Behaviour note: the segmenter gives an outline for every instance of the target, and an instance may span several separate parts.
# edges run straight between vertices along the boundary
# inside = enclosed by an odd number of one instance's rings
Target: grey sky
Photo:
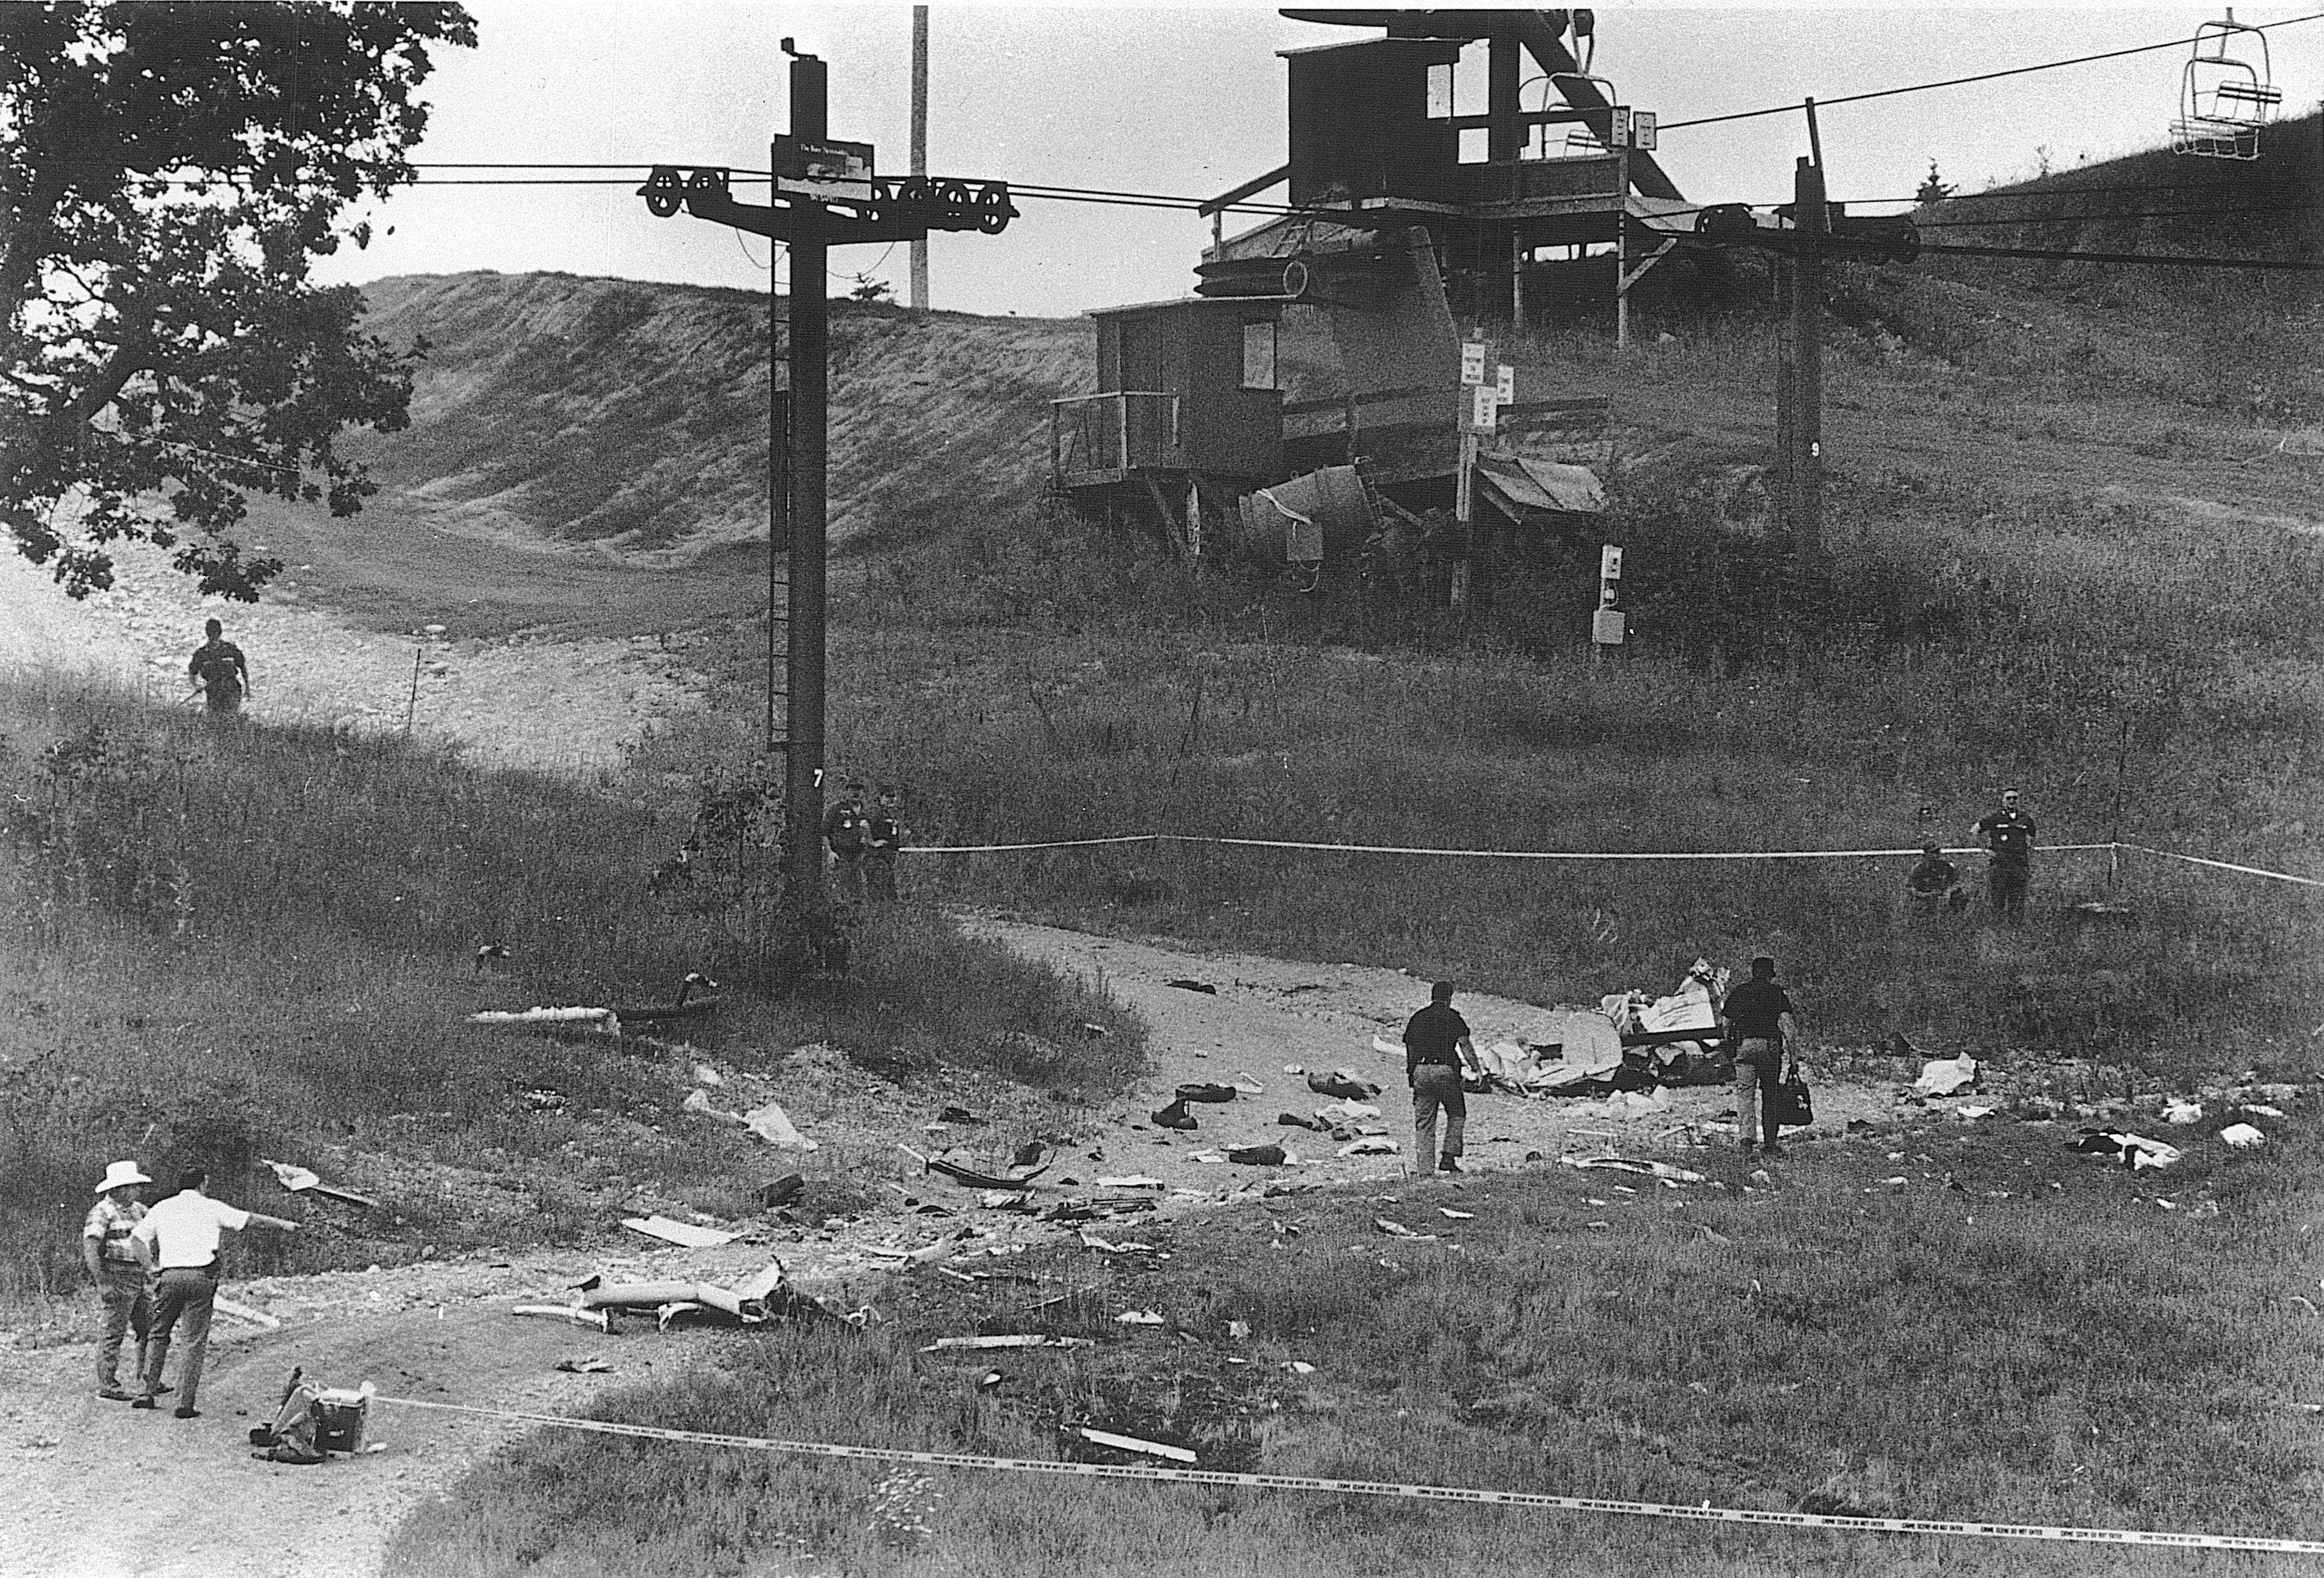
[[[763,169],[769,136],[787,116],[782,36],[830,61],[833,135],[877,143],[882,171],[906,168],[910,11],[907,5],[776,5],[739,0],[470,0],[481,31],[476,51],[447,53],[429,88],[436,115],[420,160],[718,163]],[[932,9],[930,165],[936,173],[1206,197],[1281,163],[1285,147],[1285,69],[1276,50],[1375,34],[1286,22],[1271,8],[1235,1],[1188,8],[936,5]],[[2192,6],[1889,7],[1768,5],[1714,9],[1648,3],[1600,7],[1596,70],[1665,122],[1941,78],[2181,37],[2219,13]],[[1975,187],[2033,174],[2043,157],[2061,167],[2158,145],[2174,113],[2185,50],[1820,111],[1832,196],[1855,200],[1909,195],[1934,158],[1948,180]],[[395,232],[331,264],[328,277],[360,281],[389,273],[540,269],[763,289],[767,243],[686,217],[655,221],[623,186],[456,188],[400,194],[378,217]],[[1191,215],[1029,199],[1002,237],[938,235],[931,245],[934,305],[973,312],[1054,314],[1186,293],[1208,225]],[[1659,158],[1695,201],[1785,199],[1793,158],[1806,150],[1803,117],[1792,115],[1671,132]],[[2324,21],[2270,34],[2287,115],[2311,110],[2324,88]],[[907,248],[835,252],[835,272],[870,272],[903,288]],[[2239,22],[2280,23],[2314,8],[2278,5],[2237,7]]]

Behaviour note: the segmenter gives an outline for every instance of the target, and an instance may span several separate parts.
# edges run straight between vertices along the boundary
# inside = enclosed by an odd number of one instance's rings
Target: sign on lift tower
[[[827,251],[834,246],[923,240],[932,229],[999,235],[1017,215],[1005,182],[879,177],[872,144],[835,141],[827,134],[827,64],[784,40],[781,47],[789,57],[790,129],[770,143],[772,201],[767,208],[740,204],[732,198],[730,171],[715,167],[656,166],[638,194],[659,218],[680,212],[784,242],[791,248],[790,392],[788,405],[772,392],[778,328],[770,254],[769,337],[770,405],[770,578],[778,549],[788,546],[784,737],[768,743],[785,753],[786,899],[796,906],[823,892],[822,790],[825,702],[825,560],[829,325],[826,290]]]

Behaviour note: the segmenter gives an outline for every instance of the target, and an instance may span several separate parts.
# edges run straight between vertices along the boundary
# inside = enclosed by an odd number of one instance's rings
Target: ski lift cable
[[[2171,40],[2077,57],[2036,63],[1946,79],[1816,99],[1819,109],[1913,93],[1962,86],[2166,50],[2188,49],[2190,40],[2183,36]],[[1801,106],[1797,101],[1778,106],[1692,119],[1660,122],[1661,133],[1775,115],[1797,113]],[[2253,25],[2253,31],[2264,32],[2324,19],[2324,11],[2274,23]]]

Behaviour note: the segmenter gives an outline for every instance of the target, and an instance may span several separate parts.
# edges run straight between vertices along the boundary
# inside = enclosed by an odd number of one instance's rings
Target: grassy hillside
[[[430,348],[415,386],[410,431],[374,445],[373,460],[391,504],[475,532],[513,531],[638,554],[680,553],[765,537],[768,467],[766,297],[751,293],[562,276],[478,274],[384,281],[369,287],[368,330],[396,345],[425,339]],[[1047,399],[1088,383],[1088,328],[1077,322],[910,314],[894,307],[836,303],[833,321],[833,533],[842,540],[874,522],[908,519],[920,501],[940,497],[957,509],[1016,502],[1047,455]]]

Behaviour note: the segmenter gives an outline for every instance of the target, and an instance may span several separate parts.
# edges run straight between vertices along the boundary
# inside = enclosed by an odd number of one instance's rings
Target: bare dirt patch
[[[0,557],[0,671],[89,676],[125,686],[164,703],[194,706],[184,669],[207,617],[218,617],[250,662],[253,691],[246,715],[258,722],[335,725],[364,733],[401,733],[456,745],[479,766],[586,769],[609,762],[655,720],[700,709],[708,682],[684,660],[684,638],[595,638],[574,641],[463,638],[449,629],[401,638],[360,628],[331,612],[300,605],[292,591],[253,605],[205,598],[149,550],[133,549],[119,555],[124,572],[116,588],[78,604],[68,601],[42,571],[11,552]]]

